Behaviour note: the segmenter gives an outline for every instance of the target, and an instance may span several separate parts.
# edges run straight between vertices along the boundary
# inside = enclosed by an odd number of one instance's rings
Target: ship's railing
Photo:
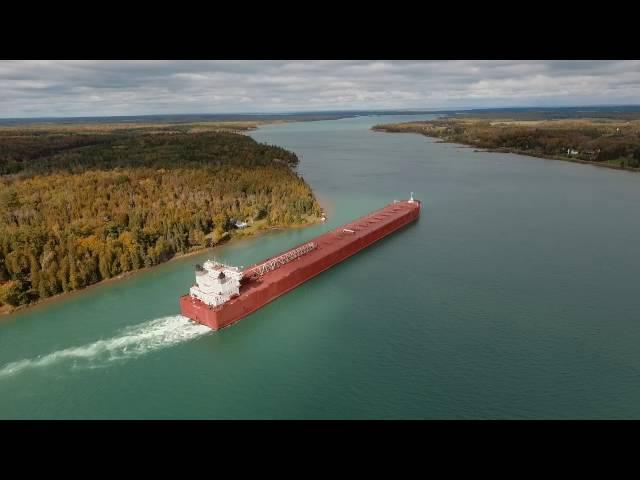
[[[268,260],[246,271],[244,275],[247,278],[255,279],[288,263],[317,248],[317,244],[314,242],[310,242],[278,256]]]

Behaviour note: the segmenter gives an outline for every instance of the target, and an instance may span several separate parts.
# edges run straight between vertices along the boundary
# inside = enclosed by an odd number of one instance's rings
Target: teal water
[[[299,170],[317,193],[330,216],[327,224],[242,241],[30,309],[0,322],[0,418],[514,418],[640,418],[640,296],[636,294],[640,260],[633,250],[639,236],[640,175],[569,163],[505,154],[482,153],[411,134],[376,133],[369,130],[372,124],[417,118],[384,116],[267,126],[251,134],[258,140],[283,146],[303,155]],[[178,298],[193,281],[193,264],[213,255],[225,261],[245,265],[281,251],[398,198],[406,198],[411,190],[424,204],[421,220],[312,280],[228,329],[213,333],[178,316]]]

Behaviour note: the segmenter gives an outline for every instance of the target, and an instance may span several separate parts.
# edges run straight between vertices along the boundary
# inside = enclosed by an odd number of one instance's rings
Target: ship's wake
[[[100,368],[115,362],[139,357],[153,351],[169,347],[203,335],[211,331],[208,327],[194,323],[182,316],[172,316],[152,320],[132,327],[128,327],[118,332],[116,336],[77,347],[72,347],[34,358],[21,360],[4,365],[0,370],[0,378],[18,374],[28,370],[48,367],[60,364],[69,364],[71,368]]]

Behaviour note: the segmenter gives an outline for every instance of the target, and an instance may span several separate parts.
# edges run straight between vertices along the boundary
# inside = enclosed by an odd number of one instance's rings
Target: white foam
[[[33,369],[46,367],[71,361],[73,368],[98,368],[103,367],[112,362],[135,358],[150,352],[177,344],[205,334],[211,331],[208,327],[194,323],[182,316],[173,316],[156,319],[122,330],[114,337],[77,347],[72,347],[34,358],[21,360],[7,364],[0,369],[0,378],[16,374]]]

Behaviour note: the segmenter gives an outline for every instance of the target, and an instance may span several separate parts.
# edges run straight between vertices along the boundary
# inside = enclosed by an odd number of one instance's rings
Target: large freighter
[[[396,201],[355,221],[321,235],[312,240],[264,261],[244,269],[230,266],[210,260],[196,267],[196,281],[187,295],[180,296],[180,305],[182,314],[215,330],[223,328],[241,319],[309,279],[417,219],[420,213],[421,202],[413,199],[413,193],[409,200]]]

